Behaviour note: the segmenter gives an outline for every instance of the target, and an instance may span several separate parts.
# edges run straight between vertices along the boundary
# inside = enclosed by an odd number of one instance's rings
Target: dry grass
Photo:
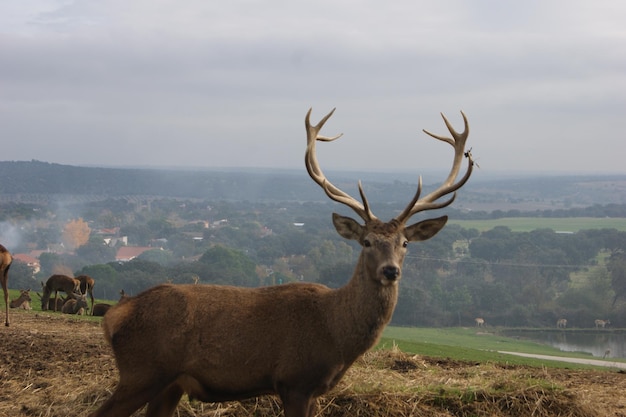
[[[320,416],[354,416],[369,417],[398,416],[537,416],[626,416],[626,375],[618,372],[517,367],[506,367],[495,364],[480,364],[417,356],[410,356],[396,350],[369,353],[356,363],[336,389],[319,400]],[[0,417],[50,417],[85,416],[111,394],[117,380],[117,372],[110,349],[104,341],[98,323],[53,313],[14,312],[12,327],[0,329],[0,343],[3,352],[0,358]],[[177,416],[202,417],[277,416],[281,414],[280,402],[274,397],[269,396],[240,402],[213,404],[182,400],[177,410]]]

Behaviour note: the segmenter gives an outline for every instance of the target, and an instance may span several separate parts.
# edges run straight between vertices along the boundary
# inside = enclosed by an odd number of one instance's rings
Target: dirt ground
[[[613,370],[577,370],[544,368],[508,367],[495,364],[480,364],[406,355],[401,352],[370,352],[356,363],[337,388],[319,400],[320,415],[327,416],[612,416],[626,417],[626,374]],[[12,326],[0,328],[0,417],[50,417],[85,416],[109,397],[117,381],[117,372],[111,350],[103,338],[99,323],[57,313],[43,313],[12,311]],[[280,416],[280,405],[273,396],[241,402],[220,404],[205,404],[184,399],[178,407],[176,416]]]

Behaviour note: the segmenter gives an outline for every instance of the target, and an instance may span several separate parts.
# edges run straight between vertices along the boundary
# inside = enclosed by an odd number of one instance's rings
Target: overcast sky
[[[4,0],[0,4],[0,160],[35,160],[74,165],[169,167],[257,167],[302,169],[305,144],[304,116],[311,106],[314,123],[336,106],[337,110],[322,132],[327,135],[345,133],[338,142],[318,144],[319,161],[323,168],[368,171],[424,171],[449,167],[452,148],[423,134],[421,129],[447,133],[439,113],[444,112],[455,126],[462,129],[461,109],[468,115],[471,131],[469,142],[483,172],[557,172],[626,173],[626,2],[622,0],[529,0],[512,2],[499,0],[304,1],[288,0],[251,1],[95,0]]]

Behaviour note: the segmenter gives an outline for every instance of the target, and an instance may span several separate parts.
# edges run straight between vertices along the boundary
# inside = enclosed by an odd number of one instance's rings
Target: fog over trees
[[[292,173],[241,174],[179,173],[168,180],[167,172],[161,172],[160,188],[147,179],[145,172],[72,167],[69,178],[64,167],[32,161],[32,175],[7,187],[0,185],[0,238],[13,254],[30,254],[38,258],[41,270],[35,273],[26,263],[16,260],[10,272],[9,287],[40,289],[40,283],[54,273],[91,275],[96,281],[95,294],[97,298],[118,299],[120,289],[131,295],[162,282],[227,284],[253,287],[297,281],[318,282],[335,288],[348,282],[361,247],[338,236],[329,219],[333,210],[352,215],[342,207],[327,200],[319,190],[305,186],[311,180]],[[483,230],[450,223],[432,240],[411,245],[405,262],[399,301],[393,320],[394,324],[422,326],[474,325],[474,317],[483,317],[488,325],[523,326],[554,326],[559,318],[566,318],[572,327],[593,327],[594,319],[610,319],[613,326],[626,326],[626,232],[611,228],[584,229],[566,233],[544,228],[516,232],[504,224]],[[510,187],[512,194],[492,190],[507,190],[505,182],[490,187],[482,183],[459,195],[452,207],[425,215],[438,216],[444,213],[457,220],[500,219],[515,217],[556,218],[626,218],[626,196],[618,191],[626,184],[626,178],[599,179],[563,178],[560,184],[556,180],[528,182],[529,187]],[[366,190],[377,216],[393,218],[414,192],[415,183],[367,181]],[[142,247],[142,253],[130,260],[116,259],[120,247]],[[581,189],[594,189],[594,201],[579,196]],[[37,174],[54,189],[35,188]],[[536,182],[557,187],[551,195],[548,190],[537,191]],[[57,181],[76,184],[73,194],[63,185],[51,186]],[[208,183],[211,189],[200,199],[201,189]],[[242,191],[256,188],[247,200]],[[125,193],[116,192],[117,182]],[[219,192],[220,184],[227,192]]]

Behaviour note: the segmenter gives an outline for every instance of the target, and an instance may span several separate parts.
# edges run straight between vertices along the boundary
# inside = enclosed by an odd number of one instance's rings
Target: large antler
[[[359,183],[359,191],[363,204],[362,204],[329,182],[319,166],[316,155],[316,140],[327,142],[333,141],[342,136],[342,134],[332,137],[319,136],[319,133],[325,123],[333,114],[335,109],[328,113],[317,125],[312,126],[310,122],[310,116],[312,109],[308,110],[305,120],[305,124],[307,132],[307,147],[305,155],[305,164],[308,172],[312,179],[323,188],[327,195],[333,200],[346,205],[351,208],[366,222],[376,218],[371,211],[360,182]]]
[[[446,117],[442,114],[445,123],[452,137],[450,138],[433,134],[426,130],[423,130],[425,133],[437,139],[448,143],[453,146],[455,151],[452,168],[445,182],[437,189],[426,196],[420,199],[422,187],[422,179],[420,175],[417,191],[413,199],[400,215],[395,218],[403,225],[412,216],[421,211],[443,208],[451,204],[454,200],[456,196],[456,191],[466,183],[472,173],[474,162],[471,153],[471,149],[465,152],[465,146],[467,138],[469,134],[469,125],[465,114],[461,111],[464,122],[464,131],[460,133],[456,132]],[[458,176],[462,163],[464,157],[468,159],[468,167],[466,173],[458,182],[454,182]],[[451,198],[442,202],[436,201],[449,193],[453,193]]]

